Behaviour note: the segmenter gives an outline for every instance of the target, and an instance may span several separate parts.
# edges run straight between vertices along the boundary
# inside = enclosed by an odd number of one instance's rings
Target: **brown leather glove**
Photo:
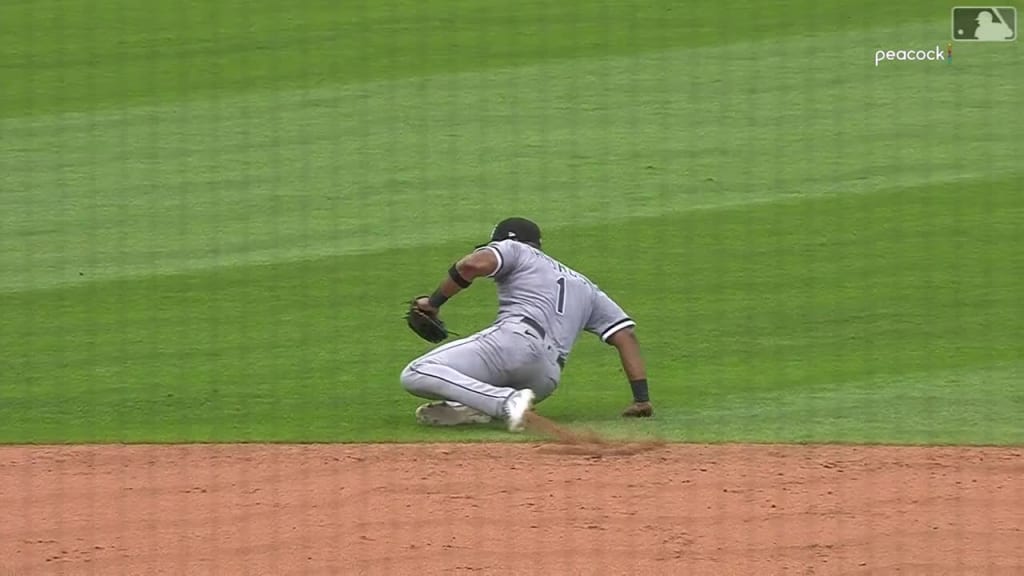
[[[425,309],[426,297],[421,296],[412,300],[409,304],[405,317],[409,328],[423,339],[433,343],[438,343],[446,339],[449,334],[444,322],[438,317],[436,309]]]
[[[651,417],[654,413],[652,404],[649,402],[635,402],[622,412],[622,417],[642,418],[647,417]]]

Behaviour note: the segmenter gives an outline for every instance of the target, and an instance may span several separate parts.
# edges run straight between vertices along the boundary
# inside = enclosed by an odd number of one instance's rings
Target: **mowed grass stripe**
[[[37,0],[0,3],[0,75],[0,118],[119,108],[129,104],[173,102],[198,96],[244,94],[256,89],[316,88],[443,73],[528,65],[546,61],[625,54],[747,41],[781,39],[808,31],[866,29],[889,23],[945,19],[947,11],[922,0],[893,4],[884,0],[870,0],[856,4],[823,6],[812,0],[786,0],[768,5],[751,0],[725,4],[713,1],[633,0],[610,2],[523,0],[365,0],[340,3],[317,0],[298,0],[284,4],[267,0],[178,1],[154,0],[142,4],[125,0]]]
[[[779,389],[730,395],[710,395],[711,401],[659,414],[658,435],[679,441],[698,442],[766,442],[802,443],[809,442],[891,444],[895,441],[901,444],[1000,445],[1019,445],[1024,439],[1018,416],[1024,408],[1024,393],[1020,390],[1024,376],[1024,364],[1018,362],[954,370],[941,370],[896,376],[878,376],[858,381],[836,382],[794,390]],[[604,423],[586,422],[591,426],[597,426],[611,437],[653,436],[648,427],[608,417]],[[993,398],[1007,405],[995,408]]]
[[[584,270],[620,299],[639,322],[660,415],[644,429],[673,438],[776,440],[840,441],[868,437],[878,441],[953,441],[972,420],[980,426],[965,442],[1020,443],[1021,429],[1012,425],[1021,407],[1007,375],[999,387],[945,386],[941,396],[963,408],[950,428],[910,429],[897,410],[862,420],[870,430],[853,427],[856,415],[826,397],[848,383],[885,381],[892,391],[905,377],[923,383],[932,372],[988,370],[1024,356],[1019,329],[1022,318],[1022,212],[1018,178],[768,204],[631,219],[614,228],[594,224],[563,229],[547,238],[551,253]],[[89,284],[7,295],[0,303],[7,368],[0,379],[0,441],[331,441],[495,438],[496,431],[437,432],[416,427],[411,416],[417,401],[399,388],[396,377],[405,362],[429,348],[408,332],[400,318],[402,300],[433,285],[445,264],[470,246],[457,241],[448,245]],[[562,388],[543,410],[558,419],[602,427],[612,425],[629,393],[609,348],[588,337],[570,360]],[[493,319],[493,290],[483,284],[446,309],[446,320],[461,333],[482,327]],[[806,410],[822,412],[813,427],[780,417],[780,411],[732,410],[747,397],[785,397],[789,413],[799,409],[807,394]],[[973,401],[980,388],[994,395],[988,403]],[[891,398],[917,410],[910,395]],[[698,435],[688,419],[708,425]],[[720,414],[717,424],[699,415]]]
[[[877,72],[855,34],[816,35],[770,45],[753,43],[566,62],[310,91],[257,92],[241,97],[186,102],[91,115],[63,115],[4,121],[0,163],[8,192],[0,197],[0,221],[5,249],[0,255],[0,292],[114,278],[348,254],[475,237],[483,224],[510,213],[544,214],[546,227],[617,221],[622,215],[645,216],[795,195],[868,191],[1015,173],[1023,151],[1008,103],[1021,83],[1020,76],[990,76],[985,70],[1005,64],[1008,52],[979,53],[977,65],[953,72],[937,64]],[[927,38],[934,25],[907,25],[878,35]]]

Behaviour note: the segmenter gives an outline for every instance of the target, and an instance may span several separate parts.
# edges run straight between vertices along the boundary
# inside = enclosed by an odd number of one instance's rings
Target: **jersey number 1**
[[[566,282],[565,277],[560,277],[556,282],[558,285],[558,294],[556,308],[557,313],[560,315],[564,314],[565,306],[566,286]]]

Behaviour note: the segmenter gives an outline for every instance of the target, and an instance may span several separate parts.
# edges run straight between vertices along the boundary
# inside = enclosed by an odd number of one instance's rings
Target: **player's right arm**
[[[629,327],[620,330],[611,335],[606,341],[617,349],[623,369],[630,383],[633,395],[633,403],[621,414],[626,417],[648,417],[653,415],[653,409],[649,395],[645,363],[640,348],[639,342],[633,327]]]
[[[598,288],[594,293],[593,307],[584,329],[599,336],[601,340],[613,346],[617,349],[623,369],[631,386],[634,402],[621,414],[626,417],[647,417],[653,415],[653,409],[649,397],[646,368],[634,328],[635,323],[616,302]]]

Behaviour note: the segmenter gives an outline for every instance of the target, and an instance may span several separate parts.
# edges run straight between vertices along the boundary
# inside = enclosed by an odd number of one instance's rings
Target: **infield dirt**
[[[580,442],[570,444],[68,446],[0,447],[0,574],[757,574],[1022,574],[1024,568],[1024,450],[1008,448],[912,448],[839,446],[649,445],[640,450]]]

